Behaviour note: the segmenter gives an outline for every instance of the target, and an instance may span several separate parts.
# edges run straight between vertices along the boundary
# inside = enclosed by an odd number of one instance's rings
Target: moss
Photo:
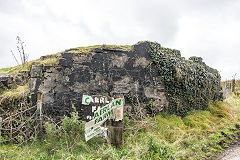
[[[10,67],[8,68],[4,68],[0,69],[0,73],[7,74],[9,74],[11,71],[12,70],[16,67]]]
[[[129,45],[93,45],[95,46],[81,47],[73,48],[65,51],[65,53],[72,53],[81,54],[85,54],[89,52],[94,49],[99,48],[115,49],[127,50],[131,50],[131,46]]]

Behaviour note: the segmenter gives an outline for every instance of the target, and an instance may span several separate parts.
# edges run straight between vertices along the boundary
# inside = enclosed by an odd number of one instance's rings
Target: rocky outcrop
[[[0,74],[0,92],[5,90],[8,89],[13,89],[19,86],[22,86],[26,84],[29,80],[29,72],[27,71],[19,71],[18,73],[12,74],[6,75],[8,74]]]
[[[9,76],[5,74],[0,74],[0,93],[5,90],[8,86],[8,84]]]
[[[111,97],[120,95],[125,97],[126,105],[133,103],[133,101],[137,101],[140,103],[147,104],[152,99],[155,108],[159,111],[169,104],[165,96],[164,87],[159,77],[160,77],[157,69],[151,62],[151,58],[147,52],[145,44],[143,43],[138,45],[133,46],[131,50],[112,49],[102,48],[97,48],[85,54],[66,53],[62,53],[61,58],[59,58],[59,63],[58,67],[37,65],[33,66],[30,73],[31,78],[30,83],[30,88],[33,94],[32,99],[33,103],[37,104],[37,101],[41,101],[44,112],[46,115],[54,117],[61,117],[69,114],[72,110],[72,105],[75,106],[80,115],[81,119],[86,120],[86,114],[93,111],[86,106],[82,105],[82,95],[106,95]],[[133,112],[135,108],[133,108],[128,112]]]

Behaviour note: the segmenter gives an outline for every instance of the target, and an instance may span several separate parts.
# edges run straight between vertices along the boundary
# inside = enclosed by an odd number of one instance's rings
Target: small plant
[[[72,106],[74,111],[71,113],[71,117],[64,116],[64,118],[62,120],[62,125],[60,126],[55,125],[57,124],[46,122],[45,124],[46,134],[45,138],[46,148],[48,151],[48,153],[54,153],[56,148],[58,147],[60,148],[63,146],[67,146],[66,149],[71,151],[71,150],[75,148],[74,146],[80,145],[84,145],[85,144],[84,133],[84,128],[85,124],[83,121],[79,120],[78,112],[77,112],[75,107],[73,106]]]
[[[175,159],[173,155],[174,155],[174,153],[171,148],[167,147],[168,146],[163,146],[163,147],[154,142],[154,139],[151,137],[148,142],[148,150],[147,155],[148,153],[147,157],[149,160],[153,160],[168,159],[170,160]]]
[[[146,104],[147,109],[150,111],[151,115],[152,116],[153,116],[157,113],[154,112],[154,104],[152,99],[149,99],[151,100],[147,103],[149,104]]]
[[[28,59],[29,55],[25,52],[25,48],[26,46],[19,36],[18,35],[16,39],[17,41],[17,49],[21,60],[21,64],[24,65],[28,62]],[[12,50],[11,49],[11,53],[18,65],[19,65],[19,62]]]
[[[153,100],[151,99],[146,106],[150,108],[153,108],[154,107]]]
[[[83,135],[84,133],[84,129],[85,125],[84,121],[80,120],[79,119],[78,112],[77,112],[75,107],[72,104],[72,107],[74,111],[74,112],[71,113],[71,118],[66,116],[63,118],[62,122],[62,126],[64,130],[68,133],[74,134],[76,134],[74,135],[79,134]]]

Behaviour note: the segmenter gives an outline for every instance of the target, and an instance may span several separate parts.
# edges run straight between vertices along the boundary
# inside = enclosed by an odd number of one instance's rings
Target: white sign
[[[92,138],[100,133],[101,133],[101,126],[106,120],[111,118],[114,119],[116,120],[114,121],[118,121],[123,119],[123,112],[124,98],[119,98],[112,100],[110,103],[100,108],[96,111],[95,110],[93,119],[85,124],[85,137],[86,141],[90,140]],[[89,102],[87,97],[84,98],[87,98],[87,103]]]
[[[83,95],[82,100],[82,104],[86,105],[90,105],[92,103],[98,104],[97,103],[101,104],[105,104],[109,103],[109,102],[106,96],[93,96]]]
[[[109,100],[109,98],[105,96],[97,95],[93,95],[91,96],[87,95],[83,95],[82,100],[82,104],[86,106],[88,106],[90,107],[86,109],[84,114],[85,115],[87,120],[91,120],[93,119],[93,115],[95,111],[110,103]]]

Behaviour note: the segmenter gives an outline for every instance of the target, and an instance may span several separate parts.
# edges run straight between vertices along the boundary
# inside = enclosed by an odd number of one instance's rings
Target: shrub
[[[74,112],[71,113],[71,117],[69,117],[65,116],[62,120],[62,126],[57,126],[56,124],[47,122],[45,124],[46,135],[44,140],[47,152],[53,153],[56,149],[57,148],[62,148],[62,146],[72,146],[64,148],[67,150],[71,150],[74,149],[74,146],[79,145],[83,145],[84,142],[85,144],[84,133],[84,125],[85,123],[83,121],[79,120],[78,113],[73,105]]]
[[[164,85],[166,93],[166,96],[169,102],[169,106],[165,109],[167,112],[176,114],[181,116],[185,116],[187,112],[193,110],[206,109],[208,105],[209,100],[221,100],[222,98],[220,82],[221,78],[217,70],[213,69],[208,66],[203,62],[201,57],[192,57],[187,60],[183,57],[181,57],[180,51],[163,47],[156,42],[152,42],[146,41],[148,50],[147,50],[151,57],[153,62],[157,67]]]
[[[79,119],[78,112],[77,112],[75,107],[73,105],[74,112],[71,113],[71,118],[66,116],[63,118],[62,122],[62,126],[65,131],[69,134],[69,133],[74,135],[81,134],[79,135],[84,135],[84,129],[85,125],[84,121],[80,120]]]

